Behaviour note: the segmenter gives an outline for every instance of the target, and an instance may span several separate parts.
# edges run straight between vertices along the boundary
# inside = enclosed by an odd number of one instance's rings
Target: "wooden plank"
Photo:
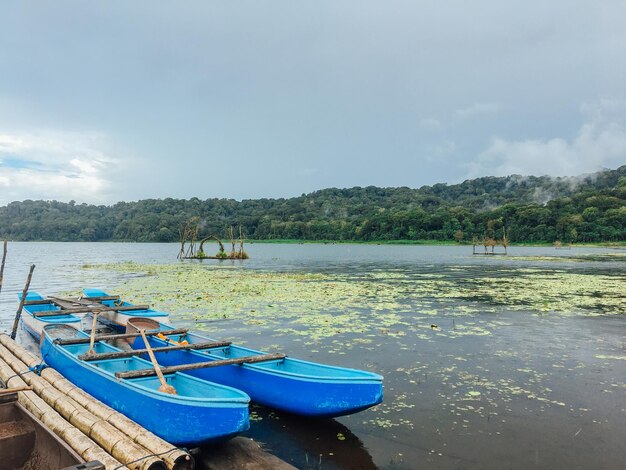
[[[97,297],[78,299],[68,299],[50,296],[46,299],[32,300],[26,300],[23,305],[39,305],[52,303],[56,304],[60,306],[65,305],[75,305],[79,304],[84,305],[91,303],[97,303],[103,300],[119,300],[119,296],[101,297]]]
[[[111,308],[104,306],[106,307],[102,310],[104,311],[108,311],[109,310],[122,312],[125,311],[150,310],[150,306],[146,304],[139,304],[137,305],[121,306],[109,307]]]
[[[105,307],[109,306],[103,304],[103,301],[109,300],[113,300],[115,301],[119,300],[119,296],[95,297],[81,298],[71,299],[67,299],[56,297],[49,296],[48,298],[53,299],[59,306],[66,302],[69,306],[74,305],[90,306],[97,305],[104,305]]]
[[[80,313],[88,313],[96,311],[102,311],[102,309],[94,308],[84,308],[80,308],[64,309],[54,310],[50,310],[38,311],[32,312],[34,317],[49,317],[63,315],[68,315]]]
[[[48,296],[48,300],[49,299],[56,305],[62,308],[75,308],[81,305],[80,303],[75,300],[71,299],[65,299],[52,296]]]
[[[103,335],[95,337],[95,341],[105,341],[112,340],[134,338],[142,335],[139,333],[126,333],[124,334]],[[55,344],[63,345],[82,344],[86,344],[90,342],[90,338],[54,339]],[[171,335],[184,334],[188,332],[188,329],[184,328],[178,329],[146,332],[146,336],[155,336],[159,334],[162,334],[166,336]]]
[[[160,347],[151,348],[154,353],[156,353],[183,350],[192,350],[207,349],[221,347],[230,346],[232,342],[210,342],[180,345]],[[113,359],[130,357],[148,353],[147,349],[138,349],[134,350],[107,353],[85,354],[79,355],[78,359],[86,361],[91,361],[109,359]]]
[[[33,305],[37,305],[52,304],[52,301],[49,299],[41,299],[39,300],[27,300],[24,302],[24,306]]]
[[[113,295],[111,296],[95,296],[91,297],[85,296],[82,297],[78,300],[85,300],[95,302],[99,302],[112,300],[116,301],[121,299],[119,295]]]
[[[160,368],[163,374],[167,374],[192,370],[230,365],[236,365],[247,364],[284,359],[287,355],[280,353],[274,353],[272,354],[267,354],[220,360],[202,362],[165,367]],[[143,369],[124,372],[116,372],[115,377],[122,379],[156,376],[156,371],[153,369]]]
[[[63,308],[59,310],[49,311],[33,312],[34,317],[46,317],[60,315],[65,315],[81,313],[98,312],[98,313],[107,312],[120,312],[129,311],[148,310],[150,306],[146,305],[120,306],[121,307],[108,307],[101,305],[95,305],[91,307],[83,307]]]

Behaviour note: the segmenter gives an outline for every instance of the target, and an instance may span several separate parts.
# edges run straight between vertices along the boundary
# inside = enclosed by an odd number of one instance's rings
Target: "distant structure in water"
[[[497,239],[490,237],[485,234],[480,239],[474,235],[472,242],[473,248],[473,255],[508,255],[507,249],[509,244],[509,240],[506,234],[506,230],[503,228],[503,235],[501,239]],[[503,248],[503,252],[496,252],[495,250],[497,246],[501,246]],[[484,246],[484,252],[479,249],[478,251],[477,246]]]
[[[564,245],[563,244],[560,240],[557,240],[554,244],[555,249],[570,249],[572,248],[572,244],[571,243]]]
[[[231,243],[231,251],[227,252],[221,240],[216,235],[210,235],[199,239],[199,234],[200,226],[198,217],[194,217],[179,229],[180,240],[181,246],[177,258],[182,259],[215,259],[222,260],[231,259],[248,260],[249,256],[244,249],[244,240],[242,226],[239,227],[239,237],[237,241],[235,238],[233,226],[228,227],[227,234]],[[211,256],[207,255],[204,250],[204,243],[210,240],[215,240],[219,245],[219,249],[215,256]],[[196,243],[199,243],[198,248],[196,251]],[[235,248],[238,243],[240,248]]]

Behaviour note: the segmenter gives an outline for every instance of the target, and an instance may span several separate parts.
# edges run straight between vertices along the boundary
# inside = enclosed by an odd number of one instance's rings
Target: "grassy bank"
[[[430,240],[386,240],[370,241],[348,240],[309,240],[287,239],[249,239],[246,243],[261,244],[353,244],[376,245],[416,245],[439,246],[454,246],[458,245],[467,246],[472,246],[472,243],[468,241],[458,243],[454,241]],[[587,243],[574,243],[571,247],[589,247],[612,248],[622,248],[626,247],[626,241],[619,241],[617,242]],[[554,243],[526,242],[520,242],[518,243],[510,243],[509,246],[532,247],[554,247]],[[564,248],[568,248],[567,244]]]

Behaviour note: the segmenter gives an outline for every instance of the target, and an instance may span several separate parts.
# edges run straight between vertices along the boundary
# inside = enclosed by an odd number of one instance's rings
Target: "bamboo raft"
[[[0,400],[17,400],[21,409],[1,415],[9,419],[22,416],[29,430],[28,436],[12,427],[5,443],[24,442],[24,438],[40,441],[34,455],[38,462],[36,468],[42,469],[64,467],[72,462],[67,460],[72,454],[77,461],[87,462],[75,468],[150,470],[172,469],[177,470],[194,470],[195,460],[185,449],[177,448],[150,432],[127,417],[104,404],[73,384],[53,368],[46,366],[42,360],[14,341],[24,305],[35,305],[39,302],[28,300],[28,292],[35,265],[31,265],[10,335],[0,333]],[[277,470],[294,470],[292,466],[265,452],[251,440],[240,437],[222,445],[223,452],[202,456],[202,467],[219,470],[233,468],[271,468]],[[149,307],[137,305],[125,310],[124,305],[105,306],[102,301],[116,301],[120,298],[112,295],[111,298],[73,299],[50,298],[40,303],[50,303],[59,309],[54,313],[59,316],[59,310],[72,310],[76,313],[93,313],[95,318],[104,311],[123,311]],[[16,457],[20,462],[29,456],[23,454],[29,450],[18,444],[18,448],[0,448],[1,465],[13,467]],[[0,291],[2,286],[7,249],[5,240],[0,271]],[[39,451],[48,452],[47,459],[36,456]],[[57,453],[50,450],[59,445]]]
[[[10,387],[32,387],[32,391],[26,390],[18,392],[18,401],[29,411],[39,419],[86,461],[97,460],[103,463],[106,468],[126,468],[136,470],[153,470],[168,469],[185,470],[194,468],[194,460],[186,451],[177,448],[149,432],[122,414],[105,405],[75,386],[54,369],[46,367],[37,375],[29,370],[41,365],[42,361],[4,334],[0,338],[0,378]]]
[[[98,460],[108,469],[128,469],[137,470],[156,469],[193,470],[195,466],[194,458],[184,450],[175,448],[125,416],[97,400],[70,382],[55,369],[46,366],[38,375],[29,371],[41,365],[41,359],[24,348],[5,334],[0,334],[0,378],[16,391],[20,404],[43,423],[49,430],[68,444],[71,449],[86,461]],[[280,470],[295,470],[292,466],[265,451],[251,439],[238,437],[201,456],[201,467],[222,470],[237,468],[252,468]]]

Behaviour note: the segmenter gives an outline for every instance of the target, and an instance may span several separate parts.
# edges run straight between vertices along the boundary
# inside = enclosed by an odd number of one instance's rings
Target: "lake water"
[[[250,435],[278,456],[301,468],[581,468],[623,468],[626,452],[623,441],[626,428],[626,261],[623,250],[588,248],[557,250],[550,248],[510,247],[508,256],[472,256],[470,247],[287,244],[248,244],[249,261],[189,261],[218,274],[226,268],[236,276],[254,274],[276,281],[275,275],[313,276],[306,282],[321,282],[343,290],[329,293],[332,303],[319,296],[320,315],[339,318],[349,309],[353,326],[342,322],[331,331],[311,321],[310,303],[295,315],[265,313],[276,307],[265,297],[246,302],[245,311],[259,313],[254,322],[242,314],[205,321],[182,312],[172,314],[172,321],[207,331],[214,337],[234,339],[253,347],[274,347],[295,357],[375,371],[385,376],[384,404],[354,415],[331,420],[309,420],[254,407]],[[112,292],[143,282],[143,274],[132,269],[94,269],[87,266],[131,261],[135,263],[179,266],[177,244],[74,243],[10,243],[0,302],[0,329],[9,332],[17,305],[16,295],[23,287],[31,262],[37,265],[30,289],[49,295],[93,286]],[[35,343],[21,331],[17,339],[35,349]],[[168,299],[144,299],[142,303],[164,302]],[[285,325],[293,335],[280,330]]]

